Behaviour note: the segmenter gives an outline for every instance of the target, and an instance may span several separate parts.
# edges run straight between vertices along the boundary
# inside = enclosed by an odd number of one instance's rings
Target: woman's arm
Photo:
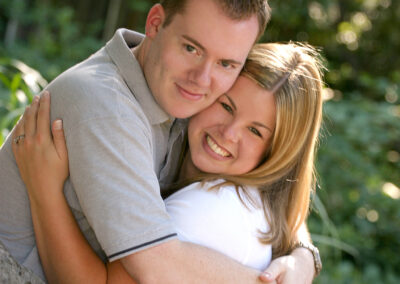
[[[260,277],[264,282],[272,283],[275,279],[277,283],[287,284],[296,283],[301,283],[308,284],[312,283],[316,273],[314,259],[312,254],[307,248],[296,248],[288,255],[282,256],[277,258],[272,261],[270,266],[262,273]],[[297,232],[296,237],[296,242],[312,243],[306,224],[304,223]]]
[[[116,281],[115,283],[134,283],[118,260],[106,266],[94,252],[83,236],[71,212],[63,194],[63,185],[68,175],[68,160],[61,120],[55,121],[52,126],[53,140],[49,129],[50,121],[50,97],[48,92],[44,92],[40,100],[36,96],[31,106],[28,106],[23,116],[18,123],[13,133],[13,151],[23,180],[27,188],[31,206],[31,210],[37,245],[42,264],[49,283],[109,283]]]

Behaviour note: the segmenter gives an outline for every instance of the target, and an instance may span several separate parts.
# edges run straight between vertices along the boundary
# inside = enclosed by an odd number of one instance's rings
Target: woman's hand
[[[62,191],[63,185],[69,173],[68,166],[68,158],[66,145],[61,120],[55,120],[52,125],[52,134],[50,131],[50,95],[48,91],[44,91],[41,97],[36,96],[31,105],[27,107],[23,115],[17,124],[13,132],[13,143],[12,147],[16,161],[20,171],[21,176],[27,188],[30,198],[38,202],[47,197],[50,198],[54,194],[59,195]]]
[[[267,270],[262,273],[260,277],[260,280],[267,283],[288,284],[310,284],[313,282],[314,274],[315,274],[314,263],[312,255],[307,249],[303,248],[297,248],[289,255],[279,257],[273,260]]]

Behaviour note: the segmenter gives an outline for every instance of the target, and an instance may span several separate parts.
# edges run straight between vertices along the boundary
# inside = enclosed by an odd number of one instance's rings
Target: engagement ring
[[[13,141],[14,143],[18,145],[18,144],[20,140],[25,138],[25,134],[24,134],[17,136]]]

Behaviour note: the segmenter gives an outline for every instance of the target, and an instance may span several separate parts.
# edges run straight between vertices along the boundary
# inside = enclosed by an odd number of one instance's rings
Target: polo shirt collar
[[[126,29],[118,29],[111,40],[106,45],[106,50],[107,52],[118,68],[122,77],[135,97],[142,107],[143,110],[152,125],[174,120],[174,118],[165,112],[156,102],[148,86],[141,67],[139,63],[133,54],[130,48],[139,44],[143,39],[145,35]]]

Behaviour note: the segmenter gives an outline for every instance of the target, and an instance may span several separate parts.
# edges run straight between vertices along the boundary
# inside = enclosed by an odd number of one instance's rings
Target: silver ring
[[[25,138],[25,134],[22,134],[20,135],[15,138],[14,138],[13,142],[18,145],[18,144],[20,140]]]

